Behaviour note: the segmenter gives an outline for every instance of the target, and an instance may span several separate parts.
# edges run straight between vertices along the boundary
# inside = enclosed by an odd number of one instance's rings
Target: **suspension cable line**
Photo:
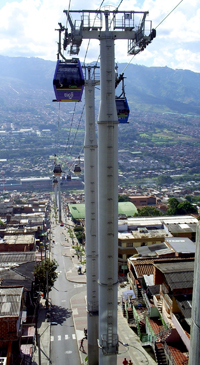
[[[85,106],[84,104],[79,120],[79,121],[76,132],[75,133],[74,139],[71,147],[70,154],[70,156],[74,145],[74,141],[75,142],[78,131],[80,125],[84,110]]]
[[[171,15],[171,13],[184,1],[182,0],[166,15],[163,19],[154,29],[156,29],[166,20],[169,15]],[[133,56],[129,62],[127,64],[122,72],[123,74],[130,63],[131,63],[133,59],[136,55],[133,55]]]
[[[59,140],[59,136],[60,122],[60,103],[59,101],[59,106],[58,117],[58,121],[57,134],[56,149],[56,154],[58,154]]]
[[[84,59],[83,63],[85,66],[85,62],[89,48],[90,43],[90,39],[89,38],[86,50]],[[101,4],[100,5],[98,10],[96,11],[100,10],[105,0],[102,0]],[[94,18],[93,25],[93,27],[97,16],[97,13]]]
[[[67,145],[65,149],[65,152],[67,155],[67,151],[69,146],[69,142],[71,134],[72,127],[74,119],[75,112],[76,108],[76,104],[78,103],[75,103],[73,112],[72,117],[70,128],[67,141],[66,143]]]
[[[170,14],[169,12],[167,16],[165,16],[165,18],[154,28],[156,29],[166,20],[168,16],[172,14],[171,13],[184,1],[182,0],[170,11]]]

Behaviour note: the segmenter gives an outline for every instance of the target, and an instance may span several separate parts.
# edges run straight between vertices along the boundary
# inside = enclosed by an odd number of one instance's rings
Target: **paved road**
[[[75,332],[70,305],[70,298],[76,294],[77,294],[80,289],[80,284],[82,289],[86,286],[83,284],[72,283],[66,280],[66,272],[72,269],[72,262],[70,258],[71,257],[63,256],[63,252],[71,249],[65,245],[67,245],[66,236],[66,229],[57,225],[52,228],[53,237],[52,238],[55,242],[51,248],[51,257],[56,259],[59,265],[57,270],[58,272],[58,278],[50,294],[50,298],[52,303],[52,316],[51,321],[57,323],[57,325],[51,325],[51,360],[53,365],[61,364],[70,365],[76,365],[80,364],[80,359],[77,346],[77,335]]]

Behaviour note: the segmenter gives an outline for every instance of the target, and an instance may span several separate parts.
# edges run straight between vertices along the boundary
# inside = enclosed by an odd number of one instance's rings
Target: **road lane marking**
[[[65,335],[65,340],[68,340],[69,336],[67,335]]]
[[[74,334],[72,334],[72,338],[75,340],[76,339],[76,335]]]
[[[54,336],[51,336],[51,342],[54,341]]]
[[[83,287],[83,284],[74,284],[74,288],[78,288]]]
[[[58,335],[58,341],[61,341],[61,335]]]

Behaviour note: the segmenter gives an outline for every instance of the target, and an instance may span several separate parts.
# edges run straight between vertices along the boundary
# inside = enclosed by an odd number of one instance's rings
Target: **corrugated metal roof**
[[[34,234],[29,234],[25,235],[10,235],[4,236],[4,240],[5,244],[30,244],[34,243]]]
[[[193,232],[196,232],[196,223],[189,223],[185,224],[175,223],[171,223],[167,224],[167,227],[169,231],[173,234],[174,233]]]
[[[0,267],[9,267],[13,265],[26,262],[35,261],[36,259],[36,253],[34,252],[12,252],[8,253],[0,253]]]
[[[192,301],[192,295],[182,295],[175,297],[177,303],[184,317],[187,322],[187,323],[191,323],[191,319]]]
[[[181,253],[195,253],[196,247],[195,243],[190,240],[189,238],[181,237],[170,237],[172,238],[167,238],[165,239],[166,241],[176,252]]]
[[[162,250],[168,248],[166,244],[163,242],[161,243],[159,243],[147,246],[136,247],[137,252],[143,257],[148,256],[157,256],[158,253],[159,255],[159,250]]]
[[[186,268],[185,272],[181,272],[167,273],[165,274],[165,278],[167,282],[171,289],[172,290],[177,289],[192,288],[193,286],[193,280],[194,272],[192,271],[187,271],[187,269]]]
[[[24,288],[0,288],[0,317],[15,316],[13,317],[19,316],[21,304],[23,289]]]
[[[195,226],[198,221],[195,217],[188,215],[184,216],[172,216],[152,217],[137,217],[129,218],[128,220],[128,224],[131,225],[139,225],[143,226],[148,225],[154,225],[163,224],[163,223],[168,226],[170,224],[195,224]]]
[[[158,262],[154,263],[155,267],[159,269],[162,273],[166,274],[171,273],[185,272],[194,271],[194,260],[186,260],[183,259],[179,260],[169,260],[165,262]]]

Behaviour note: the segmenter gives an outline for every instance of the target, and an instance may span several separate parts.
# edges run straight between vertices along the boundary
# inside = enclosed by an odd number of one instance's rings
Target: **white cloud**
[[[133,63],[139,63],[148,66],[166,66],[176,68],[187,68],[200,73],[200,53],[199,49],[200,35],[199,29],[200,19],[200,12],[198,0],[185,0],[159,25],[162,21],[178,3],[173,0],[124,0],[119,10],[149,11],[148,20],[152,20],[153,27],[157,27],[157,37],[153,41],[141,54],[134,57]],[[68,2],[65,0],[28,0],[15,1],[9,0],[0,10],[0,54],[10,56],[40,57],[45,59],[56,60],[58,35],[55,29],[60,21],[64,26],[66,23],[66,16],[62,11],[68,9]],[[127,56],[127,41],[116,41],[115,53],[117,62],[129,62],[132,56]],[[91,41],[85,62],[96,61],[99,54],[99,41]],[[97,9],[101,2],[85,0],[81,7],[85,9]],[[83,61],[87,47],[88,41],[84,40],[81,46],[80,57]],[[80,10],[80,0],[73,0],[71,3],[71,10]],[[120,1],[113,0],[105,1],[103,5],[107,6],[111,3],[111,10],[118,5]]]

